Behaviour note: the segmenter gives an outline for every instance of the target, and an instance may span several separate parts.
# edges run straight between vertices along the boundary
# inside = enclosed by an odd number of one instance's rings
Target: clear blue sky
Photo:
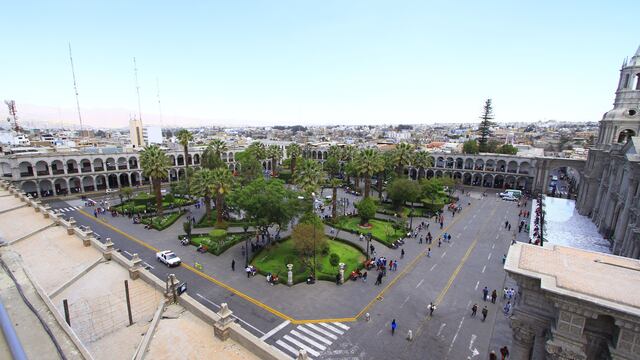
[[[66,43],[72,44],[84,121],[95,126],[125,126],[130,113],[137,113],[132,57],[137,58],[141,91],[143,121],[159,122],[155,79],[159,78],[164,124],[333,124],[476,122],[485,97],[493,97],[497,121],[535,121],[545,119],[576,121],[597,121],[611,106],[622,59],[633,54],[640,43],[640,1],[486,1],[375,1],[369,0],[301,1],[182,1],[49,1],[45,2],[15,1],[3,3],[3,36],[1,96],[16,100],[22,118],[76,122],[74,95]]]

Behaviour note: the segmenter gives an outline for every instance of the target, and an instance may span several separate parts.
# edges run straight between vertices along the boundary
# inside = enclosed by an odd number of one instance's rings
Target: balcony
[[[82,173],[87,173],[92,172],[92,169],[89,167],[83,167],[81,170]]]
[[[25,177],[30,177],[34,176],[33,172],[22,172],[21,171],[20,176],[24,178]]]
[[[6,177],[11,178],[12,177],[12,173],[5,173],[4,172],[3,177]]]
[[[127,170],[127,165],[118,165],[118,170]]]
[[[72,174],[78,173],[79,172],[77,168],[70,168],[72,169],[68,169],[67,172],[67,173]]]
[[[47,170],[39,170],[41,171],[37,171],[37,175],[40,176],[47,176],[49,175],[49,171]]]
[[[52,173],[53,175],[57,175],[64,174],[64,170],[60,169],[52,169]]]
[[[107,165],[107,171],[115,171],[116,169],[116,167],[114,166]]]
[[[104,171],[104,168],[102,167],[95,167],[94,170],[96,172],[100,172]]]

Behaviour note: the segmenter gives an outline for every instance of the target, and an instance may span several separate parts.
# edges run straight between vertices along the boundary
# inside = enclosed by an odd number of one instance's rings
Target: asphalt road
[[[187,282],[189,294],[204,305],[215,311],[220,303],[227,302],[245,328],[290,356],[299,348],[307,348],[312,358],[339,359],[353,358],[366,359],[412,359],[416,358],[439,359],[485,359],[496,317],[501,315],[502,303],[494,304],[487,303],[489,314],[486,322],[480,322],[481,316],[470,318],[470,309],[473,302],[483,306],[481,289],[486,285],[490,290],[503,288],[505,274],[502,268],[502,256],[507,252],[512,235],[504,227],[505,218],[517,225],[518,210],[516,203],[500,201],[491,195],[483,200],[471,199],[473,206],[466,206],[462,213],[447,221],[450,225],[447,230],[453,237],[452,242],[438,247],[435,241],[431,246],[431,257],[422,256],[429,245],[414,249],[421,254],[414,263],[367,311],[372,316],[369,322],[362,317],[356,322],[344,323],[292,324],[183,267],[169,269],[156,261],[154,252],[121,233],[78,212],[82,204],[80,200],[51,202],[52,208],[61,210],[65,216],[73,216],[79,224],[89,226],[104,240],[109,236],[119,250],[129,259],[133,253],[138,253],[144,262],[149,265],[149,270],[161,279],[165,279],[169,273],[174,273],[181,282]],[[428,316],[427,306],[431,300],[438,305],[432,318]],[[395,318],[399,326],[395,335],[391,337],[390,322]],[[414,341],[406,341],[407,330],[413,331]],[[432,235],[440,232],[431,224]],[[369,276],[369,282],[375,281],[375,276]],[[225,274],[215,274],[224,280]],[[153,239],[144,240],[151,243]]]

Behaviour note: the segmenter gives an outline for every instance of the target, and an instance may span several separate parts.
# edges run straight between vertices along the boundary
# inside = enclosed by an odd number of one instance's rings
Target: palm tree
[[[383,186],[385,181],[393,174],[395,165],[394,153],[391,151],[386,151],[381,154],[382,164],[383,164],[382,169],[378,174],[377,188],[378,194],[378,198],[382,200]]]
[[[433,166],[433,161],[429,153],[429,152],[420,150],[416,152],[413,158],[412,164],[417,170],[418,171],[417,180],[420,180],[420,169],[422,169],[426,171],[426,169]]]
[[[377,149],[369,148],[361,151],[359,155],[356,160],[356,166],[359,173],[363,176],[365,184],[364,193],[364,198],[369,197],[370,193],[371,183],[371,177],[383,169],[383,165],[381,157],[379,152]]]
[[[205,208],[205,219],[210,219],[211,213],[211,195],[215,192],[214,179],[214,170],[204,168],[196,172],[195,172],[192,178],[192,183],[191,192],[197,196],[201,196],[204,198]]]
[[[147,147],[140,153],[140,165],[143,171],[143,175],[150,178],[156,198],[156,205],[158,216],[161,216],[163,211],[162,206],[162,202],[161,183],[162,179],[166,178],[170,167],[169,159],[163,150],[155,144]]]
[[[222,156],[221,158],[222,153],[228,150],[226,143],[220,139],[213,139],[209,144],[205,150],[202,155],[201,163],[204,168],[213,169],[223,166]]]
[[[212,179],[212,185],[214,189],[216,197],[215,199],[217,214],[216,224],[221,224],[223,221],[224,201],[226,196],[231,192],[234,182],[233,174],[226,168],[219,168],[214,170],[213,169]]]
[[[189,143],[193,141],[194,138],[192,133],[186,129],[180,129],[177,134],[177,138],[179,142],[183,147],[185,166],[186,167],[185,172],[185,179],[188,181],[189,166],[188,157],[189,154],[188,149]]]
[[[266,148],[264,144],[260,142],[257,141],[252,143],[247,147],[246,151],[252,153],[258,161],[261,161],[267,158]]]
[[[337,189],[342,183],[341,179],[336,178],[332,178],[329,182],[329,184],[332,189],[332,218],[335,220],[337,217]]]
[[[295,171],[297,159],[301,156],[302,152],[302,148],[296,143],[292,143],[288,145],[287,144],[286,151],[287,155],[291,160],[290,167],[291,171],[291,175],[294,176],[295,175]]]
[[[271,161],[271,168],[273,173],[275,174],[278,163],[283,157],[283,151],[281,147],[276,144],[272,144],[268,146],[266,150],[267,156]]]
[[[342,160],[343,152],[341,147],[337,145],[331,145],[328,150],[328,157],[333,157],[339,160]]]
[[[296,175],[294,179],[294,183],[305,193],[310,194],[314,192],[317,188],[324,177],[324,174],[320,167],[319,163],[311,159],[307,159],[301,163],[300,167],[296,173]]]
[[[412,153],[413,155],[414,148],[410,143],[402,142],[396,146],[394,152],[395,158],[396,170],[398,177],[401,177],[403,173],[404,167],[405,166],[411,163]]]

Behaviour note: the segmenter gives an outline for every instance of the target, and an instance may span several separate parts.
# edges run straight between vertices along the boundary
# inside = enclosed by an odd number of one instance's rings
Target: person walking
[[[432,316],[434,311],[436,308],[436,307],[431,301],[429,305],[428,304],[429,316]]]
[[[481,312],[483,317],[482,319],[483,323],[485,321],[488,314],[488,310],[486,305],[485,305],[482,310]]]
[[[505,345],[504,347],[500,348],[501,358],[502,360],[506,360],[509,356],[509,351],[507,346]]]
[[[494,289],[491,294],[491,301],[494,305],[496,303],[497,295],[497,291],[498,290]]]
[[[508,301],[505,305],[503,309],[505,317],[506,316],[508,316],[512,306],[510,301]]]
[[[401,259],[404,257],[405,253],[404,249],[402,249],[401,252]]]
[[[366,282],[368,274],[366,270],[362,276],[363,282],[367,283]]]
[[[507,258],[506,254],[504,254],[502,260],[502,262],[503,266],[506,262],[506,258]]]
[[[438,238],[438,247],[441,247],[441,238]]]
[[[489,355],[489,360],[497,360],[497,356],[495,352],[496,351],[491,351]]]
[[[377,286],[381,284],[383,275],[382,272],[379,272],[377,276],[377,278],[375,284]]]
[[[485,286],[482,291],[483,295],[483,301],[487,301],[489,291],[487,287]]]
[[[231,267],[232,271],[235,271],[235,259],[232,259]]]
[[[419,240],[419,244],[422,244],[423,242],[423,236],[420,236]]]
[[[393,336],[397,327],[397,324],[395,319],[393,319],[391,323],[391,328],[392,336]]]
[[[477,303],[473,305],[471,309],[472,310],[471,317],[475,317],[477,315],[478,305]]]
[[[431,249],[429,246],[427,253],[427,257],[429,257],[430,259],[431,255]]]
[[[508,227],[508,231],[512,230],[511,229],[511,224],[509,224]]]

